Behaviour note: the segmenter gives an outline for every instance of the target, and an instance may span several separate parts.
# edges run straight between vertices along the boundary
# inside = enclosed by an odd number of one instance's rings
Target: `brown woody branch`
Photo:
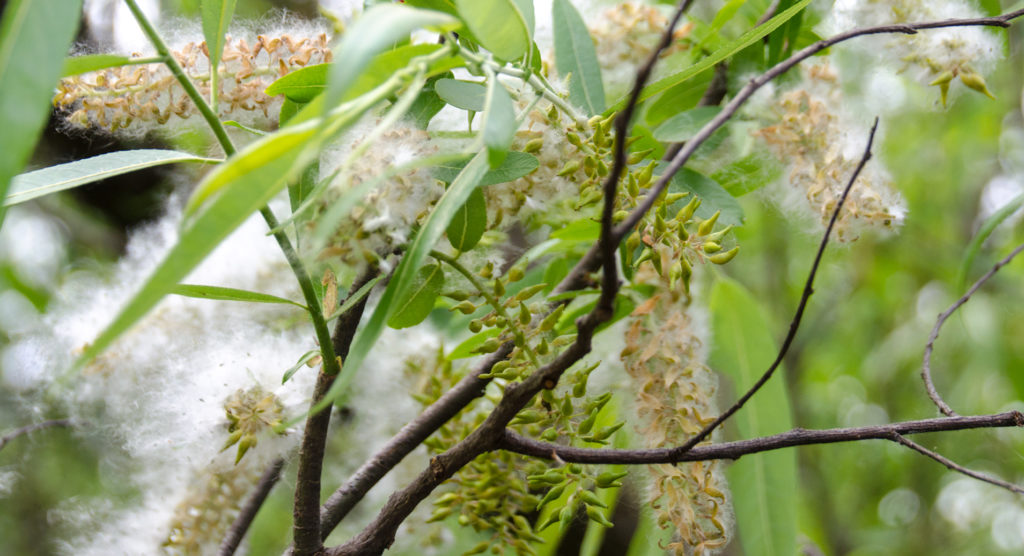
[[[895,440],[895,435],[907,435],[983,428],[1024,427],[1024,415],[1016,410],[999,414],[962,417],[945,417],[872,426],[816,430],[798,429],[775,435],[739,441],[697,446],[683,452],[677,447],[645,450],[595,449],[564,446],[533,440],[506,429],[498,448],[522,455],[571,463],[643,465],[648,464],[673,464],[682,462],[716,460],[735,460],[747,455],[798,446],[860,441],[871,439]]]
[[[230,556],[234,554],[263,504],[278,481],[285,462],[282,457],[273,462],[264,472],[251,495],[230,527],[218,551],[218,556]]]
[[[921,374],[928,395],[942,413],[948,416],[955,416],[956,414],[944,401],[935,388],[931,374],[931,356],[941,328],[949,317],[972,297],[976,291],[1003,267],[1015,258],[1024,248],[1024,243],[1016,248],[1008,255],[997,263],[971,286],[966,293],[950,306],[947,310],[940,314],[929,336],[924,352]]]
[[[294,521],[293,530],[294,554],[298,556],[308,556],[321,553],[323,549],[320,531],[320,500],[323,460],[330,420],[332,404],[328,404],[320,412],[310,415],[307,419],[300,449],[293,511]],[[346,358],[369,296],[365,296],[350,309],[339,316],[332,339],[333,351],[342,361]],[[329,390],[337,375],[326,373],[324,365],[319,372],[310,407],[316,407]],[[353,295],[376,275],[377,269],[367,272],[353,283],[351,290]]]

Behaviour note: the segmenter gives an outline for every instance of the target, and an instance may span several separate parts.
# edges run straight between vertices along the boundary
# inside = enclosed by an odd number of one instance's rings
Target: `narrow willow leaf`
[[[428,80],[427,84],[421,92],[409,110],[407,116],[415,125],[419,129],[426,130],[430,122],[446,105],[436,92],[435,87],[436,79],[434,80]],[[452,75],[449,71],[445,75]]]
[[[682,142],[687,141],[695,135],[723,109],[719,106],[707,106],[695,108],[676,114],[665,121],[652,132],[657,140],[665,142]]]
[[[680,112],[696,107],[711,83],[714,72],[704,72],[688,80],[678,84],[666,90],[648,103],[648,107],[644,116],[644,120],[649,126],[654,127]]]
[[[334,52],[334,57],[339,63],[332,64],[328,73],[328,89],[325,94],[323,110],[330,110],[343,100],[374,57],[417,29],[426,27],[448,29],[458,28],[458,21],[450,15],[441,12],[417,9],[399,4],[377,4],[363,13],[343,35],[340,43]]]
[[[669,181],[669,191],[674,192],[688,191],[700,197],[702,204],[696,211],[696,215],[701,218],[708,218],[717,211],[721,211],[718,221],[721,225],[730,225],[739,226],[743,224],[744,218],[744,212],[739,202],[716,182],[710,178],[687,168],[683,168]]]
[[[253,143],[213,171],[200,186],[199,190],[217,190],[218,194],[187,221],[178,242],[116,317],[84,351],[75,365],[76,369],[85,365],[140,319],[183,279],[225,238],[254,212],[263,206],[306,166],[314,154],[307,148],[318,130],[314,125],[298,128],[287,128]]]
[[[677,73],[665,77],[651,84],[644,88],[638,100],[641,102],[678,84],[688,80],[712,68],[720,62],[729,58],[749,46],[759,41],[797,15],[809,4],[812,0],[799,0],[795,5],[775,16],[763,24],[748,31],[734,40],[728,43],[697,63]],[[623,97],[605,111],[606,116],[621,110],[627,102],[627,97]]]
[[[295,365],[286,370],[282,378],[282,384],[286,383],[303,365],[305,365],[321,354],[320,349],[308,351],[301,356]]]
[[[402,46],[375,56],[363,73],[358,76],[352,86],[344,95],[342,100],[349,100],[371,90],[385,81],[395,72],[410,65],[415,58],[435,53],[444,46],[437,44],[417,44]],[[266,89],[266,94],[273,96],[280,94],[295,102],[302,103],[309,102],[326,89],[329,69],[332,64],[316,64],[289,73],[279,78]],[[426,77],[439,75],[465,64],[461,57],[451,56],[434,61],[428,68]]]
[[[444,283],[443,269],[440,264],[432,264],[423,267],[417,272],[405,297],[399,300],[394,311],[388,320],[388,326],[399,329],[415,326],[425,320],[433,309]]]
[[[428,256],[429,252],[438,241],[457,210],[464,204],[487,170],[486,152],[480,152],[470,161],[441,198],[422,226],[403,256],[377,306],[368,321],[357,332],[340,374],[322,400],[311,412],[320,411],[344,393],[379,336],[391,315],[397,308],[397,300],[405,297],[412,286],[413,278]]]
[[[306,310],[306,306],[284,298],[268,294],[232,288],[205,285],[179,284],[171,289],[170,293],[182,296],[203,299],[234,301],[279,304],[290,304]]]
[[[1020,194],[1011,200],[983,221],[967,248],[959,271],[957,291],[964,291],[967,286],[967,278],[974,261],[985,241],[989,238],[996,228],[1019,209],[1024,203],[1024,194]]]
[[[572,103],[583,108],[591,115],[599,114],[605,110],[606,105],[601,72],[594,44],[582,17],[569,0],[553,0],[552,13],[554,28],[554,42],[556,66],[560,76],[569,75],[569,98]]]
[[[366,283],[355,292],[349,295],[339,308],[333,313],[326,317],[326,322],[332,320],[347,312],[369,294],[373,287],[383,279],[385,275],[378,275]]]
[[[10,206],[46,195],[102,180],[111,177],[155,166],[180,162],[220,162],[219,160],[200,157],[180,151],[149,149],[120,151],[62,164],[22,174],[14,178],[3,205]]]
[[[463,110],[480,112],[484,110],[487,93],[487,87],[480,83],[451,79],[440,79],[435,84],[435,91],[441,99],[455,107]]]
[[[796,510],[797,506],[796,453],[792,450],[779,450],[740,459],[729,466],[727,474],[744,554],[758,556],[788,556],[796,553]],[[711,365],[715,370],[732,378],[737,391],[741,392],[753,385],[778,353],[770,331],[774,330],[757,300],[739,283],[725,279],[715,283],[710,298],[714,344],[712,348]],[[792,427],[782,368],[732,419],[741,438],[751,438],[784,432]]]
[[[473,191],[467,201],[456,213],[446,231],[449,242],[455,249],[463,252],[471,249],[478,243],[486,228],[487,220],[486,200],[481,187],[477,187]]]
[[[65,58],[61,77],[68,77],[97,70],[125,65],[131,63],[132,59],[126,56],[111,54],[94,54],[89,55],[69,57]]]
[[[489,170],[481,179],[479,185],[484,186],[505,183],[530,174],[539,167],[539,160],[531,154],[517,151],[511,151],[499,167]],[[433,177],[450,184],[459,174],[466,165],[466,160],[437,165],[433,171]]]
[[[219,82],[219,65],[225,44],[225,36],[234,13],[236,0],[200,0],[203,32],[208,51],[210,70],[210,104],[216,112]]]
[[[488,81],[488,94],[484,110],[484,118],[481,132],[488,152],[488,161],[491,169],[499,167],[507,156],[517,128],[516,116],[511,98],[503,85],[495,77]]]
[[[458,13],[480,44],[500,59],[511,61],[523,57],[531,48],[534,23],[534,17],[532,2],[528,0],[454,0]]]
[[[0,198],[5,198],[12,179],[23,169],[49,116],[54,88],[61,74],[64,58],[77,30],[82,7],[82,0],[12,0],[7,2],[0,23],[0,131]],[[0,226],[3,220],[6,204],[0,207]]]

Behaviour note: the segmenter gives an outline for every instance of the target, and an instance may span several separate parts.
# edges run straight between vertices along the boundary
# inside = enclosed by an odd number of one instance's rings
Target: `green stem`
[[[490,68],[495,72],[520,79],[530,85],[545,98],[580,125],[585,125],[588,121],[587,117],[558,95],[544,77],[535,73],[531,74],[520,69],[503,65],[471,51],[459,44],[459,55],[468,61],[479,66]],[[454,37],[450,37],[448,43],[456,44]]]
[[[193,84],[156,30],[134,0],[125,0],[133,15],[173,75],[193,102],[213,132],[222,148],[229,157],[237,152],[222,123],[212,109]],[[284,254],[298,282],[306,302],[320,347],[323,358],[323,371],[332,377],[340,372],[340,367],[334,350],[330,332],[323,314],[321,304],[308,273],[286,234],[282,231],[276,231],[273,235]],[[278,229],[278,219],[267,205],[259,210],[269,228],[273,230]]]
[[[453,257],[435,250],[431,250],[429,254],[431,257],[447,264],[466,278],[480,293],[494,309],[497,314],[506,320],[508,324],[514,331],[514,333],[523,337],[522,348],[529,358],[531,362],[536,368],[540,367],[539,361],[536,354],[525,339],[525,334],[518,327],[515,320],[509,316],[499,299],[479,281],[477,276],[470,271]]]

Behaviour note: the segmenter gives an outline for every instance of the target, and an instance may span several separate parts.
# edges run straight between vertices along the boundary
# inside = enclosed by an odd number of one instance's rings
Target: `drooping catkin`
[[[103,129],[112,132],[120,130],[143,130],[154,124],[164,125],[173,117],[185,120],[198,114],[198,110],[164,64],[141,64],[114,67],[65,78],[59,83],[53,102],[55,107],[68,113],[67,122],[73,127]],[[228,37],[218,69],[218,111],[221,118],[235,120],[248,125],[275,121],[282,97],[270,97],[263,92],[273,81],[290,72],[309,65],[330,62],[332,56],[326,32],[313,37],[297,37],[287,34],[275,37],[258,35],[252,44],[244,38]],[[210,97],[209,53],[205,42],[190,42],[172,53],[204,98]]]
[[[715,399],[718,377],[701,362],[700,341],[685,298],[679,292],[664,287],[632,313],[625,337],[626,345],[620,358],[633,381],[636,394],[635,404],[640,421],[638,431],[651,448],[680,445],[701,430],[717,413]],[[728,491],[718,463],[713,461],[651,466],[652,483],[648,500],[655,513],[659,528],[674,529],[676,533],[667,548],[675,554],[708,554],[726,545],[731,538]]]

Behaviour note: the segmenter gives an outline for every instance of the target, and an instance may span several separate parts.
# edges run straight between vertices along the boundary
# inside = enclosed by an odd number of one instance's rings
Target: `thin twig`
[[[278,458],[264,472],[251,495],[230,527],[218,551],[218,556],[232,556],[235,552],[269,494],[278,481],[284,464],[284,458]]]
[[[878,125],[877,117],[870,131],[868,140],[862,156],[836,204],[813,261],[799,303],[784,340],[775,359],[754,385],[729,408],[684,444],[677,449],[681,453],[685,452],[703,441],[721,424],[741,408],[772,376],[784,359],[797,333],[805,310],[813,291],[813,284],[831,233],[847,198],[860,173],[872,156],[871,150]]]
[[[893,433],[891,440],[909,448],[942,464],[951,470],[976,479],[1005,489],[1017,494],[1024,494],[1024,489],[1020,486],[990,476],[976,471],[971,470],[958,464],[936,452],[928,449],[906,438],[898,433]],[[948,417],[943,420],[949,420]]]
[[[330,496],[321,508],[321,537],[325,539],[330,533],[373,486],[420,444],[474,400],[482,395],[489,380],[479,378],[481,374],[489,372],[494,364],[507,358],[515,345],[507,341],[499,350],[489,355],[473,372],[462,379],[415,419],[407,424],[365,463],[338,489]]]
[[[68,427],[75,426],[71,419],[58,419],[54,420],[49,420],[21,427],[3,436],[0,440],[0,451],[11,441],[21,436],[28,435],[36,431],[56,427]]]
[[[1024,248],[1024,244],[1020,244],[1008,255],[997,263],[971,286],[968,291],[946,310],[938,316],[937,321],[930,334],[924,352],[921,375],[925,385],[928,395],[942,413],[948,416],[953,416],[957,415],[945,402],[935,388],[931,374],[931,356],[941,328],[950,316],[970,299],[977,290],[1003,267],[1013,260]]]
[[[816,430],[796,429],[770,436],[737,441],[698,446],[687,451],[671,448],[636,450],[579,448],[543,442],[528,438],[506,429],[498,449],[528,456],[571,463],[640,465],[649,464],[672,464],[691,461],[734,460],[746,455],[799,446],[860,441],[871,439],[893,440],[893,435],[903,435],[997,427],[1024,427],[1024,415],[1016,410],[999,414],[951,418],[945,417],[872,426]]]
[[[294,554],[303,556],[321,553],[323,547],[320,529],[320,503],[322,470],[332,406],[329,402],[321,411],[308,415],[300,449],[293,509],[294,520],[293,529]],[[347,311],[339,316],[335,328],[329,351],[337,354],[343,360],[347,355],[367,302],[368,296],[364,296]],[[319,405],[339,374],[330,372],[326,360],[319,373],[310,407]],[[379,271],[371,268],[353,283],[350,295],[356,295],[360,288],[376,276]]]

